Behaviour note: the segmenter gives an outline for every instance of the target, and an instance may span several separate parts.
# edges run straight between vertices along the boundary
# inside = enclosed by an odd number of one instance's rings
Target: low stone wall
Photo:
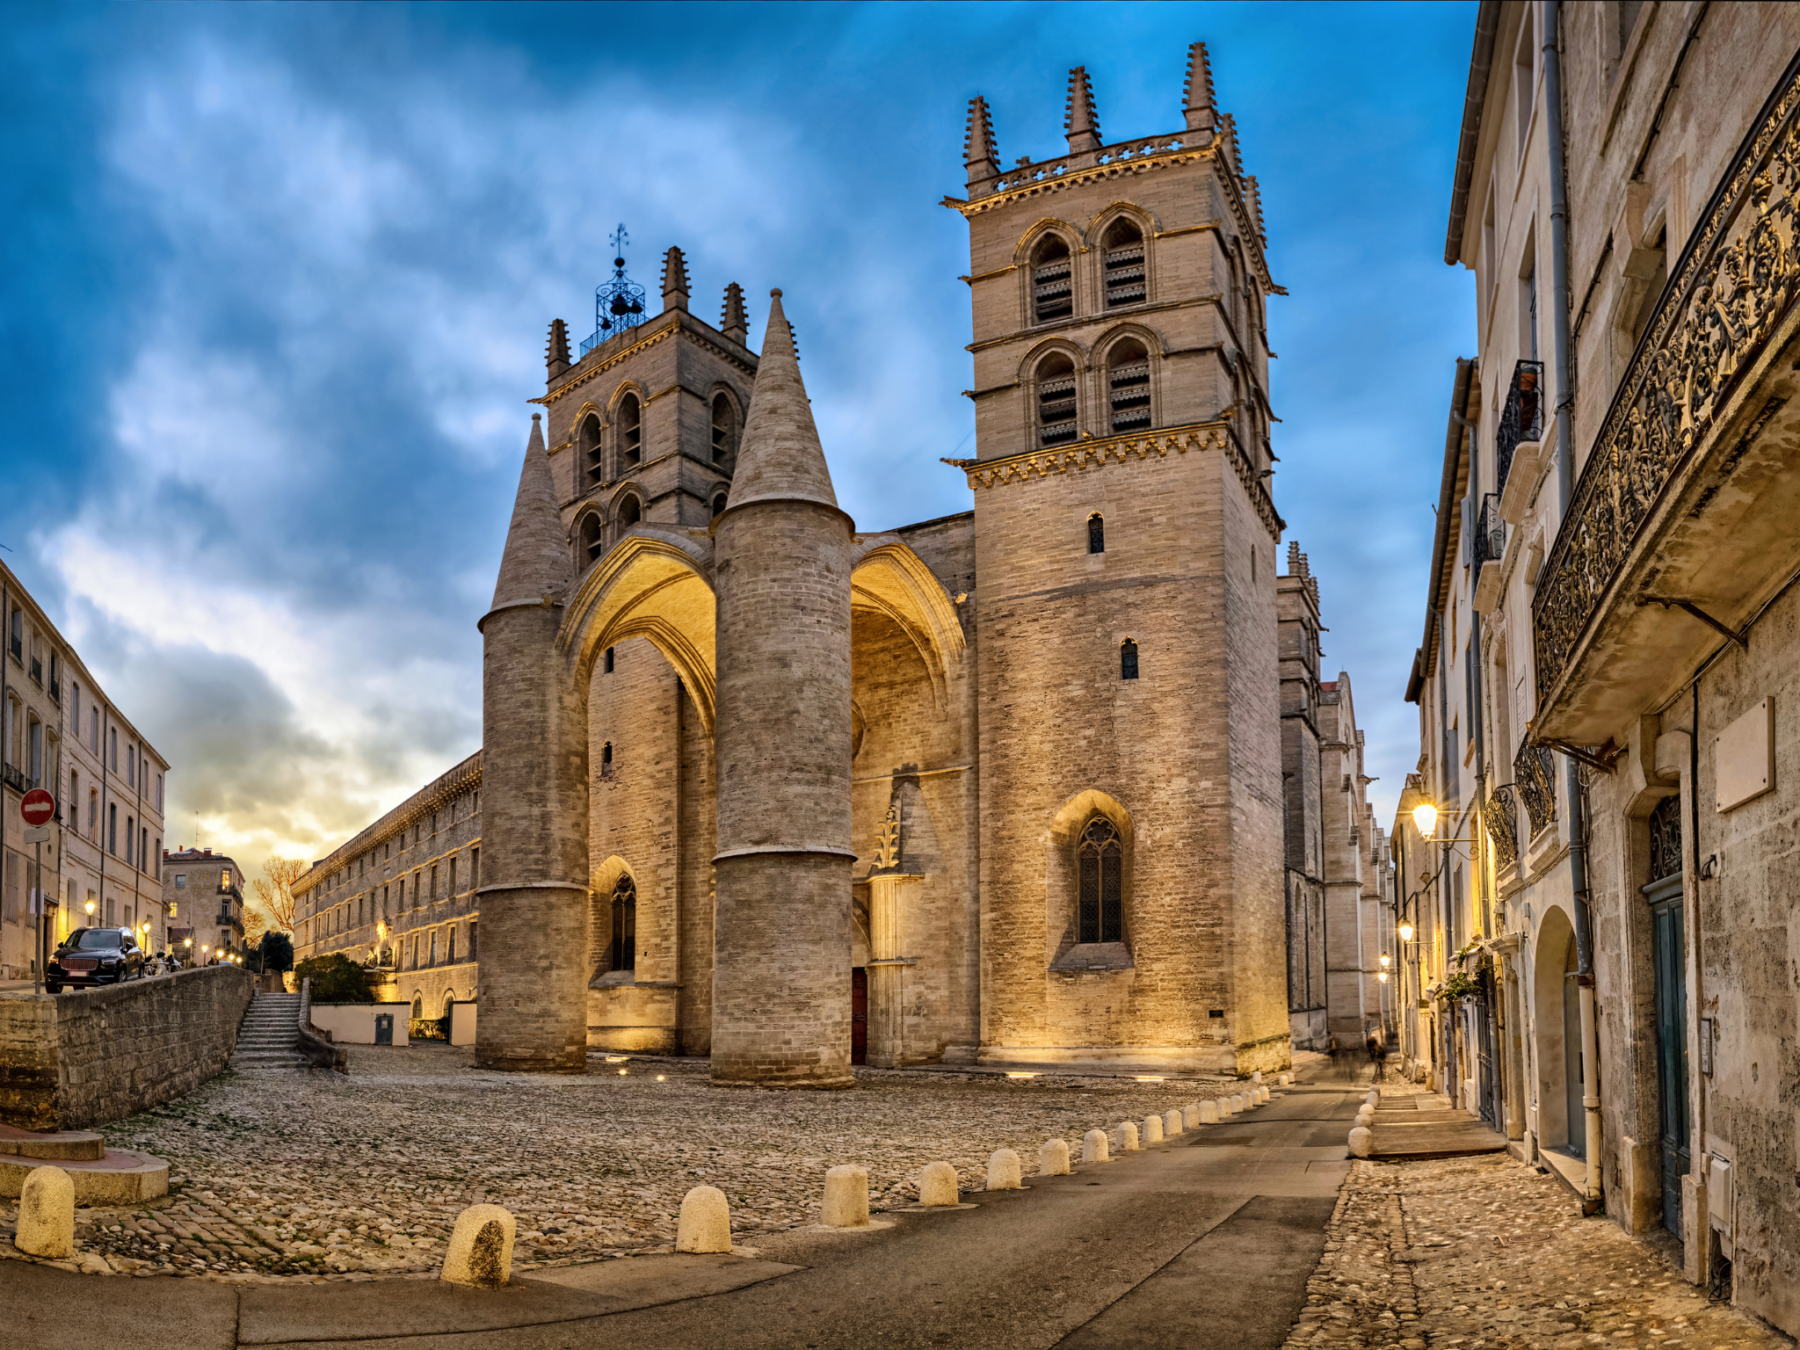
[[[236,966],[212,966],[105,988],[50,995],[23,994],[0,996],[0,1123],[36,1130],[85,1129],[182,1096],[226,1068],[252,995],[253,977]]]

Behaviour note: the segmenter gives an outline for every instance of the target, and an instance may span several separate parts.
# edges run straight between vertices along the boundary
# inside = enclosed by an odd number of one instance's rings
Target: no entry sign
[[[51,793],[43,789],[39,788],[27,792],[21,800],[20,808],[22,817],[27,824],[34,827],[46,824],[51,820],[55,812],[55,801]]]

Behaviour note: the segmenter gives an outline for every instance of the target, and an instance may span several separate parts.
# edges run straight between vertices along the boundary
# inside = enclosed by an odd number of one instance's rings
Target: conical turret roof
[[[561,594],[570,579],[570,559],[564,530],[556,504],[540,414],[535,414],[526,452],[493,600],[494,608],[510,602],[540,600],[545,594]]]
[[[790,329],[780,303],[781,291],[771,291],[772,302],[737,466],[728,500],[728,508],[760,500],[809,500],[837,509],[838,505],[798,365]]]

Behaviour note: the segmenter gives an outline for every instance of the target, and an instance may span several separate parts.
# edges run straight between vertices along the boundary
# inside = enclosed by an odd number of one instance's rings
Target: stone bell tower
[[[969,225],[977,457],[957,462],[975,492],[980,760],[983,1058],[1051,1063],[1083,1058],[1244,1071],[1288,1062],[1276,602],[1278,519],[1272,499],[1265,298],[1280,291],[1269,274],[1257,182],[1243,172],[1233,120],[1217,109],[1205,47],[1190,47],[1181,129],[1109,144],[1086,70],[1071,70],[1064,119],[1067,153],[1002,168],[986,101],[971,100],[966,147],[967,197],[945,200]]]
[[[777,289],[772,303],[738,465],[725,510],[715,522],[717,831],[712,1072],[715,1079],[781,1086],[850,1086],[851,824],[851,521],[837,503]]]

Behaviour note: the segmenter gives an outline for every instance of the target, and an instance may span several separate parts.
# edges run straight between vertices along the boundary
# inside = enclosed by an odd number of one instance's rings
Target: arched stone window
[[[642,505],[635,495],[627,494],[618,501],[615,514],[615,538],[620,536],[642,521]]]
[[[577,435],[578,462],[582,467],[586,484],[595,485],[603,481],[604,475],[602,436],[600,418],[595,414],[589,414],[582,422]]]
[[[631,466],[639,464],[642,458],[641,404],[635,392],[625,394],[619,403],[617,412],[618,442],[621,466]]]
[[[1140,228],[1131,219],[1121,218],[1108,227],[1102,242],[1102,251],[1106,304],[1110,308],[1140,303],[1147,299],[1144,238]]]
[[[1138,661],[1138,645],[1132,638],[1126,638],[1120,645],[1120,679],[1125,680],[1134,680],[1139,678]]]
[[[1053,352],[1037,365],[1035,381],[1037,408],[1038,439],[1041,447],[1050,447],[1075,441],[1078,432],[1077,417],[1077,379],[1073,361],[1065,353]]]
[[[411,1009],[411,1016],[414,1020],[424,1017],[422,991],[416,990]]]
[[[1101,513],[1095,511],[1088,519],[1087,525],[1088,533],[1088,553],[1093,554],[1101,554],[1105,552],[1104,529],[1104,519]]]
[[[736,410],[730,398],[722,391],[713,397],[711,415],[711,444],[713,461],[717,465],[728,470],[735,456],[738,432]]]
[[[1059,235],[1049,234],[1033,250],[1031,264],[1032,304],[1033,322],[1041,324],[1070,318],[1073,309],[1071,254],[1068,243]]]
[[[1149,361],[1143,344],[1134,339],[1126,339],[1115,344],[1108,353],[1107,366],[1110,430],[1114,435],[1148,429],[1151,423],[1151,399]]]
[[[635,913],[636,905],[635,884],[629,874],[621,875],[614,887],[612,898],[612,937],[609,949],[608,970],[635,970]]]
[[[1078,941],[1082,943],[1123,942],[1123,846],[1116,826],[1104,816],[1095,816],[1083,830],[1077,845],[1078,899]]]
[[[585,567],[598,560],[604,550],[603,534],[599,514],[590,512],[583,517],[579,530],[579,541],[580,551],[578,560],[581,567]]]
[[[711,517],[715,519],[726,510],[729,495],[724,491],[719,491],[714,494],[711,504]]]

